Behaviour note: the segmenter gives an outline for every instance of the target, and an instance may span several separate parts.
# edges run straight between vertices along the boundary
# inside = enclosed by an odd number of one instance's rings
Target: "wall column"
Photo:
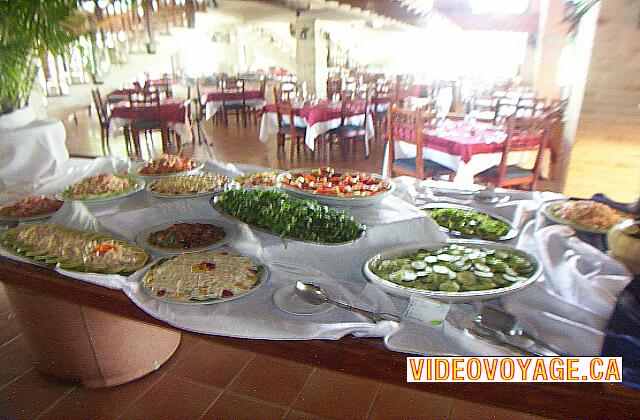
[[[326,97],[326,82],[328,74],[327,63],[327,49],[326,42],[322,36],[318,21],[314,19],[304,18],[299,18],[296,22],[295,27],[297,76],[299,83],[306,82],[307,94],[319,97]]]
[[[561,92],[557,83],[558,63],[563,49],[567,41],[567,34],[568,26],[564,19],[564,1],[556,0],[541,0],[534,70],[534,85],[539,97],[549,100],[560,97]]]

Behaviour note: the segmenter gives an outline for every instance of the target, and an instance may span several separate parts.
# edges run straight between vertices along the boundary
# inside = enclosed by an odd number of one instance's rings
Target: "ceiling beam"
[[[337,0],[341,3],[357,7],[363,10],[367,10],[378,15],[390,18],[406,24],[417,26],[422,25],[424,16],[415,11],[411,11],[398,0]]]

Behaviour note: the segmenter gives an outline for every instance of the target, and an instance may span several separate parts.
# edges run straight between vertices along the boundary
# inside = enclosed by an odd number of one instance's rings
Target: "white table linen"
[[[22,186],[38,184],[54,178],[60,174],[62,169],[69,158],[69,154],[66,144],[66,134],[64,126],[61,121],[53,119],[38,119],[19,127],[0,130],[0,191],[13,186]]]
[[[286,246],[280,239],[242,227],[240,237],[229,245],[230,249],[261,260],[270,268],[270,279],[250,295],[230,302],[207,305],[177,305],[153,300],[138,286],[140,272],[128,277],[58,271],[76,279],[123,290],[134,303],[153,316],[181,328],[202,333],[261,339],[337,339],[347,334],[384,338],[386,346],[391,350],[417,354],[484,355],[510,355],[513,351],[471,337],[460,328],[465,319],[477,309],[475,305],[421,302],[389,296],[364,279],[360,269],[368,257],[385,248],[407,243],[441,241],[446,238],[434,222],[410,204],[429,201],[429,186],[450,184],[415,180],[404,177],[397,179],[396,196],[385,199],[378,209],[348,209],[357,220],[366,222],[370,228],[364,238],[350,245],[326,246],[287,241]],[[546,200],[556,198],[557,194],[518,192],[511,192],[513,200],[498,207],[485,207],[524,226],[517,243],[518,247],[539,256],[546,266],[542,278],[529,288],[495,302],[518,317],[527,329],[567,354],[594,355],[599,353],[603,338],[604,326],[613,309],[616,294],[631,280],[629,274],[621,264],[576,239],[569,228],[561,226],[547,226],[544,220],[532,220],[532,212]],[[207,198],[168,200],[161,200],[140,192],[132,196],[103,205],[86,206],[79,203],[67,203],[50,221],[73,227],[105,230],[133,241],[137,232],[164,222],[188,218],[217,220],[220,216],[209,207]],[[318,280],[340,290],[345,301],[366,308],[394,313],[406,313],[401,324],[388,321],[376,325],[357,315],[336,309],[313,316],[292,315],[279,310],[273,302],[273,292],[300,279]],[[44,192],[103,171],[117,172],[130,167],[128,160],[99,159],[91,162],[79,162],[55,185],[39,189]],[[244,165],[232,165],[208,162],[208,167],[230,174],[252,169]],[[441,323],[432,323],[433,312],[442,317]],[[25,259],[3,251],[2,256],[20,260]],[[430,311],[430,305],[438,305],[435,311]]]

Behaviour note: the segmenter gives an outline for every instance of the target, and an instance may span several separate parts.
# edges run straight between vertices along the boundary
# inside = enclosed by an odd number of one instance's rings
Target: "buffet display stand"
[[[158,353],[150,355],[158,367],[173,351],[179,342],[175,331],[190,331],[210,340],[266,354],[463,399],[551,417],[630,418],[640,411],[640,396],[634,391],[615,385],[592,383],[500,383],[484,384],[462,383],[406,384],[406,354],[503,356],[520,354],[466,335],[452,320],[465,315],[466,305],[450,305],[438,328],[430,327],[432,318],[415,311],[417,300],[389,295],[362,277],[362,266],[369,257],[389,247],[414,243],[437,243],[447,239],[437,224],[414,205],[433,191],[411,178],[395,180],[399,188],[375,207],[349,209],[349,214],[368,227],[365,236],[349,244],[328,246],[283,240],[242,225],[238,237],[225,248],[263,261],[269,271],[269,279],[248,296],[228,302],[209,305],[179,305],[152,298],[140,285],[141,271],[128,276],[85,273],[36,265],[3,249],[0,253],[0,280],[8,286],[10,299],[27,329],[35,322],[43,322],[27,335],[31,341],[55,342],[59,337],[54,328],[49,336],[39,334],[50,327],[38,318],[58,318],[62,330],[75,319],[63,311],[79,313],[83,325],[67,340],[70,345],[82,342],[83,332],[91,334],[95,323],[106,356],[97,365],[106,367],[97,379],[84,364],[88,386],[112,385],[149,369],[149,360],[139,356],[158,346]],[[606,323],[615,305],[615,297],[631,279],[621,264],[574,237],[567,226],[548,226],[537,210],[543,202],[559,197],[545,193],[508,192],[512,199],[508,205],[492,209],[517,222],[522,234],[512,244],[530,252],[536,252],[545,269],[544,277],[528,288],[501,300],[506,308],[567,354],[600,355]],[[168,200],[141,192],[115,201],[96,204],[67,203],[50,219],[50,223],[85,230],[104,230],[131,242],[146,224],[205,217],[214,223],[222,217],[210,207],[208,197]],[[300,279],[314,279],[339,289],[345,302],[373,310],[403,315],[403,322],[384,321],[374,325],[363,317],[335,308],[309,317],[289,314],[275,303],[274,294]],[[50,195],[62,187],[92,174],[135,170],[128,161],[97,159],[38,192]],[[122,317],[152,326],[126,351],[109,342],[140,335],[122,332],[131,328],[125,321],[114,321],[111,316]],[[208,161],[203,169],[231,175],[240,167]],[[580,270],[567,270],[574,265],[554,257],[563,255],[580,262]],[[61,312],[48,311],[53,298]],[[104,314],[104,320],[91,322],[97,312]],[[120,376],[119,363],[130,373]],[[424,306],[431,301],[419,298]]]
[[[35,293],[7,283],[5,289],[11,305],[16,313],[39,370],[57,378],[78,381],[88,388],[96,388],[114,386],[132,381],[154,371],[173,355],[180,342],[181,336],[179,332],[116,316],[100,310],[45,294]],[[43,312],[49,316],[43,317]]]
[[[618,385],[595,383],[557,383],[553,384],[509,383],[476,384],[472,383],[406,383],[406,354],[388,351],[379,339],[356,338],[349,336],[336,340],[283,341],[242,339],[199,334],[198,338],[263,354],[372,379],[383,382],[485,404],[489,403],[512,410],[558,418],[598,419],[603,418],[636,418],[640,410],[640,394]],[[0,281],[40,296],[50,296],[73,304],[175,331],[179,330],[148,315],[129,300],[123,292],[68,278],[49,269],[26,264],[2,258],[0,262]]]

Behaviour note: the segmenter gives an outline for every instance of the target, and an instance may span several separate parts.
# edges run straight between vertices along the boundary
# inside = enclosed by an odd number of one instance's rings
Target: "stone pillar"
[[[327,61],[327,44],[321,33],[319,22],[315,19],[303,18],[299,18],[296,22],[295,26],[297,76],[299,83],[306,82],[307,94],[323,98],[326,97],[326,83],[328,74]]]
[[[600,12],[597,23],[582,105],[578,134],[585,128],[598,135],[614,135],[619,138],[623,137],[640,141],[640,3],[632,0],[601,0],[600,5]]]
[[[566,184],[571,152],[576,138],[578,123],[581,118],[581,111],[589,66],[594,48],[594,38],[596,31],[599,9],[597,4],[588,14],[583,17],[575,38],[575,55],[573,65],[574,78],[570,87],[570,94],[564,114],[564,130],[561,144],[553,147],[557,151],[555,161],[551,162],[550,177],[554,184],[554,191],[562,192]]]
[[[537,37],[537,33],[529,34],[525,51],[525,55],[520,71],[521,81],[523,85],[532,87],[535,85],[536,73],[535,74],[536,67]]]
[[[559,98],[561,93],[557,81],[558,65],[561,54],[564,47],[567,42],[567,34],[568,26],[564,19],[564,0],[540,0],[540,13],[536,49],[534,71],[534,87],[540,97],[549,100]]]

